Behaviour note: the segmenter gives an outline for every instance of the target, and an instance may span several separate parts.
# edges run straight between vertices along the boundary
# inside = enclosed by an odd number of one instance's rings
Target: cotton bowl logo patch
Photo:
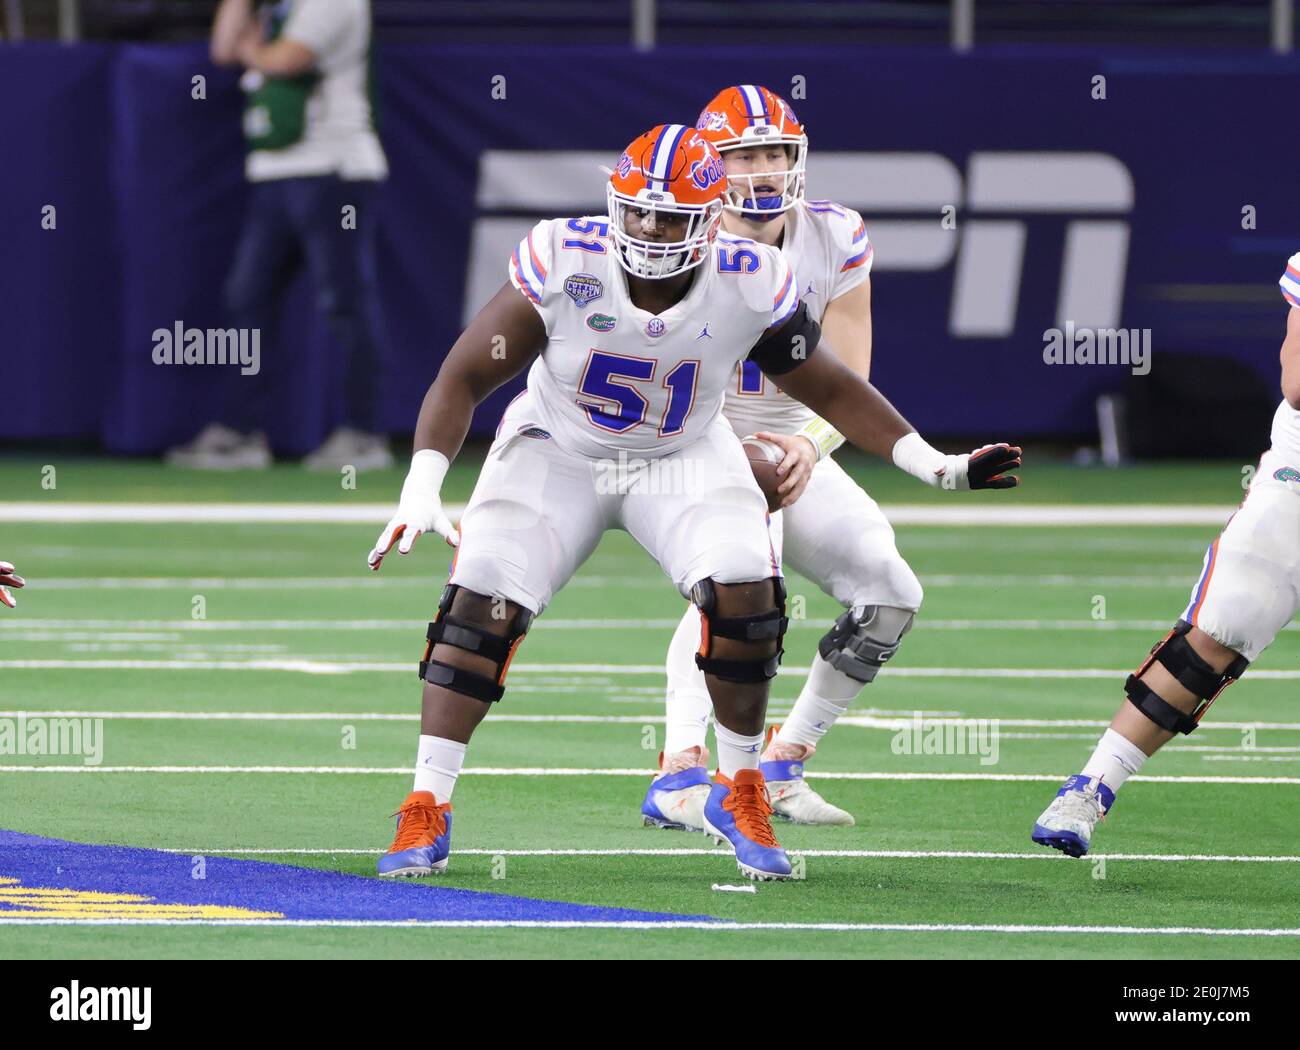
[[[586,318],[586,324],[591,330],[599,332],[607,332],[611,331],[616,327],[617,321],[615,317],[601,313],[594,313]]]
[[[662,319],[655,317],[648,322],[646,328],[646,332],[650,337],[657,338],[662,336],[666,330],[666,326]]]
[[[591,302],[601,297],[603,293],[603,284],[596,276],[588,274],[577,274],[565,280],[564,290],[579,308],[583,308]]]
[[[1290,467],[1285,467],[1276,471],[1273,476],[1276,480],[1284,482],[1293,482],[1300,483],[1300,471]]]

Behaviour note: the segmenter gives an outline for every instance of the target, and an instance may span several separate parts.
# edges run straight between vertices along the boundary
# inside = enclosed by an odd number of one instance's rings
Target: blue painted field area
[[[198,858],[150,849],[83,844],[0,830],[0,923],[14,919],[81,921],[248,921],[265,920],[545,922],[578,923],[701,921],[702,917],[600,907],[441,887],[425,883],[398,882],[265,862],[215,857]]]

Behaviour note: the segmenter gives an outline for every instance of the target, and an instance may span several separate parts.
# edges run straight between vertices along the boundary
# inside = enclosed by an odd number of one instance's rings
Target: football
[[[777,490],[782,479],[776,474],[776,469],[784,454],[780,448],[769,442],[750,437],[743,442],[754,476],[767,502],[768,512],[774,512],[780,509],[781,498]]]

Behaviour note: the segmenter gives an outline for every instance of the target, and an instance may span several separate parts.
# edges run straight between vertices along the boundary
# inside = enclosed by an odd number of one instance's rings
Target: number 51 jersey
[[[563,449],[592,458],[605,458],[622,451],[650,458],[673,452],[698,439],[717,417],[738,365],[768,328],[783,322],[798,308],[798,289],[792,271],[779,250],[719,232],[706,259],[693,269],[694,279],[685,297],[659,315],[633,305],[605,216],[540,221],[519,244],[509,262],[510,281],[533,304],[544,322],[548,343],[528,372],[528,387],[539,421]]]

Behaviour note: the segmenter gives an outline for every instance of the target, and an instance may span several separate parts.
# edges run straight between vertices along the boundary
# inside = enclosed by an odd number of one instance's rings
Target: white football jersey
[[[857,212],[829,201],[803,201],[785,213],[785,225],[781,251],[798,280],[800,297],[812,317],[820,323],[828,303],[863,283],[870,271],[873,251],[862,218]],[[792,434],[816,416],[814,412],[782,391],[752,364],[741,365],[729,386],[722,412],[741,435],[763,430]]]
[[[605,216],[540,221],[521,242],[510,259],[510,281],[535,306],[545,325],[547,344],[528,372],[528,385],[543,426],[561,447],[580,455],[602,459],[619,450],[653,458],[674,451],[701,437],[721,411],[724,393],[732,384],[739,365],[767,329],[786,320],[798,308],[798,293],[790,267],[778,249],[720,233],[709,250],[710,257],[697,266],[688,295],[658,316],[633,305]]]
[[[1300,412],[1283,399],[1279,405],[1273,421],[1271,438],[1273,450],[1286,459],[1289,465],[1300,470]],[[1279,283],[1283,296],[1292,307],[1300,308],[1300,252],[1291,257]]]

